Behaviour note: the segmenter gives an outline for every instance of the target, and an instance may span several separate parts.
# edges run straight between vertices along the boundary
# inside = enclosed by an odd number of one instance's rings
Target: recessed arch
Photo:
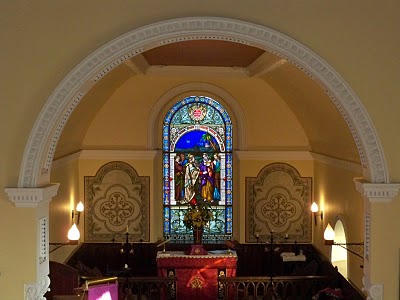
[[[59,139],[68,119],[87,91],[108,73],[125,61],[152,48],[175,42],[206,39],[227,41],[246,44],[266,50],[284,58],[322,85],[325,91],[341,113],[353,136],[359,153],[364,172],[364,178],[375,183],[389,183],[386,161],[377,133],[365,109],[358,98],[349,86],[332,67],[315,53],[302,44],[283,34],[266,27],[238,20],[216,17],[193,17],[168,20],[138,28],[111,41],[90,55],[72,70],[57,87],[47,101],[34,125],[25,149],[20,171],[18,187],[37,187],[49,182],[51,166],[55,150]]]
[[[333,265],[338,267],[340,273],[346,278],[348,277],[348,253],[346,249],[342,247],[332,247],[331,258],[331,259]],[[339,218],[334,225],[335,238],[335,242],[338,243],[346,244],[347,242],[345,229],[342,220]]]
[[[215,85],[204,82],[192,82],[188,83],[184,83],[174,87],[163,94],[154,105],[150,111],[148,125],[148,149],[155,149],[160,138],[159,136],[154,135],[155,128],[160,121],[158,118],[161,116],[160,112],[167,103],[172,99],[187,92],[196,91],[210,93],[215,96],[218,100],[223,102],[225,107],[231,108],[230,115],[232,119],[232,122],[235,126],[237,132],[235,135],[235,139],[237,147],[242,150],[246,150],[247,146],[246,135],[243,133],[246,132],[245,126],[245,116],[242,108],[235,98],[225,90]]]

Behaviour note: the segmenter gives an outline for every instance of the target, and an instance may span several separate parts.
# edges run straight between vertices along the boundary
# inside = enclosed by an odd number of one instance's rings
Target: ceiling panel
[[[264,50],[242,44],[223,41],[201,40],[196,41],[189,41],[170,44],[146,51],[143,55],[146,59],[149,65],[193,66],[206,66],[229,67],[246,67],[261,55],[264,53]]]

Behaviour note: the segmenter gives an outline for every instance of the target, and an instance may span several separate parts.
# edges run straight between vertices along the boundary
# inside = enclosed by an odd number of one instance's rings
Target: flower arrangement
[[[202,228],[208,224],[212,219],[213,215],[210,204],[206,202],[202,203],[190,204],[184,216],[183,222],[185,226],[189,229],[198,229]]]

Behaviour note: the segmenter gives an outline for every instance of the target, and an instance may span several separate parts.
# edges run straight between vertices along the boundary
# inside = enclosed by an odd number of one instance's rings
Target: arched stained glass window
[[[184,215],[190,203],[209,202],[213,213],[213,220],[204,228],[203,241],[210,242],[231,239],[232,235],[232,126],[230,118],[227,112],[217,101],[205,96],[190,96],[175,104],[166,115],[163,126],[163,196],[164,238],[170,238],[174,240],[185,240],[190,241],[192,237],[192,231],[186,228],[183,222]]]

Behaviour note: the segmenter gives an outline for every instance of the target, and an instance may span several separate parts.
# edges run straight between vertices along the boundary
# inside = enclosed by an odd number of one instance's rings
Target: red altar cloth
[[[193,300],[197,299],[206,300],[213,300],[222,299],[218,285],[218,276],[223,276],[232,277],[236,276],[237,257],[236,252],[232,251],[228,254],[226,250],[220,251],[209,251],[207,255],[187,255],[183,252],[179,251],[161,252],[157,252],[157,258],[158,276],[164,277],[173,275],[177,277],[177,287],[176,285],[177,300]]]

